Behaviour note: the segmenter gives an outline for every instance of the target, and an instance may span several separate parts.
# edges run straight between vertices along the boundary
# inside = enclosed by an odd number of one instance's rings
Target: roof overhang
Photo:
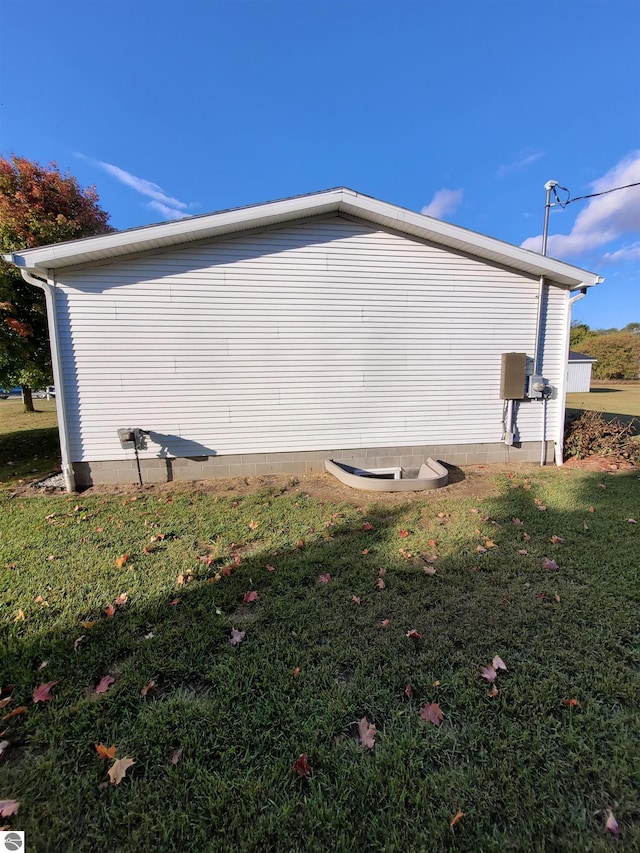
[[[273,227],[303,218],[336,214],[341,214],[359,219],[381,228],[386,228],[494,263],[511,267],[537,277],[544,276],[549,282],[567,287],[572,290],[596,285],[604,280],[597,275],[565,263],[461,227],[390,204],[345,188],[336,189],[203,215],[31,249],[4,255],[5,260],[35,275],[47,275],[48,271],[82,264],[103,263],[125,256],[268,227]]]

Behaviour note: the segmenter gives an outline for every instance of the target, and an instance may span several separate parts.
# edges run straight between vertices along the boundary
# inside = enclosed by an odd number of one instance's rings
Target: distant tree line
[[[621,329],[592,329],[584,323],[574,322],[571,327],[570,340],[570,349],[588,355],[599,360],[593,366],[593,378],[605,380],[636,379],[640,376],[640,322],[631,322]]]

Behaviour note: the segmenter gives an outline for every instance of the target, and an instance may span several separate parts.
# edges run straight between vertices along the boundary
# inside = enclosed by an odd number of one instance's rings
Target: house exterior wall
[[[486,448],[505,454],[502,442],[504,402],[500,398],[501,353],[513,350],[534,354],[538,279],[342,217],[335,216],[90,267],[64,271],[56,280],[56,299],[71,453],[78,475],[100,483],[98,472],[134,466],[132,451],[120,448],[117,428],[137,426],[151,433],[140,460],[152,479],[189,463],[225,474],[237,464],[271,465],[276,455],[283,463],[307,471],[312,458],[294,459],[297,454],[361,454],[373,449],[376,459],[412,455],[406,449],[415,448]],[[566,367],[562,344],[566,323],[566,291],[550,286],[545,303],[543,374],[556,387]],[[542,402],[516,402],[516,441],[539,448],[543,430]],[[553,397],[547,404],[546,438],[553,438],[561,402]],[[137,469],[131,467],[130,482],[137,480]],[[468,463],[472,450],[459,451]]]
[[[590,392],[592,362],[577,361],[568,363],[567,374],[567,393],[584,392]]]

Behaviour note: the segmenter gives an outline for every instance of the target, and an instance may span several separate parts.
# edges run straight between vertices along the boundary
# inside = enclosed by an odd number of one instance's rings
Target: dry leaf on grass
[[[115,608],[113,604],[109,604],[104,610],[103,612],[108,616],[106,617],[112,618],[115,614]]]
[[[59,682],[55,680],[39,686],[33,692],[33,702],[35,703],[43,701],[49,701],[53,698],[50,694],[51,689]]]
[[[178,748],[172,753],[171,758],[171,762],[174,766],[175,765],[181,760],[183,752],[183,748]]]
[[[116,752],[116,745],[112,743],[111,747],[107,747],[103,744],[95,744],[96,753],[100,759],[107,760],[114,760]]]
[[[134,760],[125,757],[121,759],[116,759],[108,772],[109,777],[112,784],[118,785],[126,775],[128,769],[135,764]]]
[[[465,813],[461,811],[458,811],[455,816],[454,816],[450,822],[450,828],[453,829],[460,821],[465,815]]]
[[[95,694],[102,694],[106,692],[115,681],[116,680],[112,676],[106,675],[100,681],[94,690]]]
[[[10,799],[0,800],[0,817],[7,818],[17,814],[20,805],[19,801],[17,801]]]
[[[606,830],[612,834],[616,835],[620,833],[619,825],[615,817],[610,809],[607,812],[607,818],[605,826]]]
[[[371,749],[375,748],[375,740],[377,733],[375,725],[369,722],[367,718],[363,716],[358,725],[360,743],[364,748]]]
[[[292,770],[295,773],[301,778],[310,776],[311,772],[311,768],[307,759],[307,754],[301,754],[296,760],[293,765]]]
[[[431,722],[433,724],[437,727],[439,727],[443,720],[443,714],[438,703],[433,703],[429,704],[426,704],[420,709],[419,713],[420,719]]]
[[[115,564],[117,568],[123,568],[126,563],[130,560],[130,554],[123,554],[116,559]]]
[[[257,591],[249,591],[244,594],[243,599],[243,603],[251,603],[256,601],[259,599],[259,595]]]
[[[19,706],[4,716],[2,718],[2,722],[7,721],[16,716],[22,715],[27,712],[26,706]]]
[[[331,579],[331,575],[329,573],[325,573],[318,576],[317,581],[318,583],[325,584],[329,583]]]
[[[245,639],[246,633],[245,631],[239,631],[232,627],[231,632],[231,636],[229,642],[233,647],[237,645]]]

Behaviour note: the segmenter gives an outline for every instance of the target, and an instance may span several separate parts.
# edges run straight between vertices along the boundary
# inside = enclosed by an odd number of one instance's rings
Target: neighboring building
[[[118,429],[135,427],[149,432],[138,458],[144,482],[242,475],[322,471],[324,458],[333,457],[364,468],[419,465],[428,455],[454,465],[510,460],[562,460],[566,366],[572,303],[602,278],[570,265],[343,188],[5,255],[47,294],[64,470],[68,486],[138,480],[136,452]],[[525,397],[525,372],[543,374],[547,389]],[[520,353],[505,378],[503,353]]]
[[[592,365],[596,363],[597,359],[581,353],[570,350],[569,352],[567,370],[567,393],[582,392],[589,392],[590,390]]]

